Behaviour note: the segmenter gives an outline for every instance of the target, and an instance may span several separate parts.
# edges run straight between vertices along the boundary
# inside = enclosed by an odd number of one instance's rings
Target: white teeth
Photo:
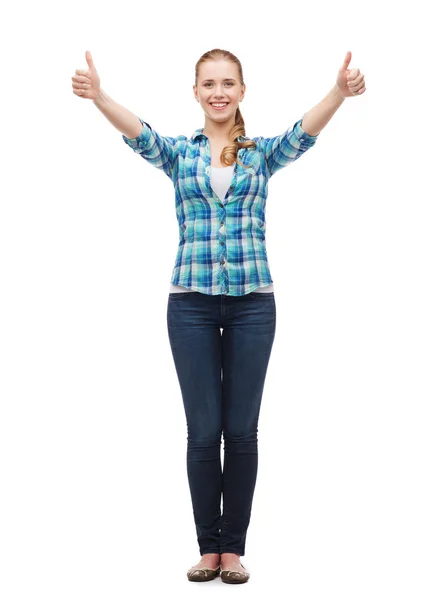
[[[212,103],[213,106],[220,107],[225,106],[227,103],[220,104]]]

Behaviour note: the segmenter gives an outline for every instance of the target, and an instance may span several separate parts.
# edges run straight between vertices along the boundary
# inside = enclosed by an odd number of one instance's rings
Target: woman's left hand
[[[338,73],[336,84],[340,93],[343,98],[360,95],[366,91],[364,76],[359,69],[355,69],[349,70],[348,67],[352,57],[352,53],[348,50],[343,64]]]

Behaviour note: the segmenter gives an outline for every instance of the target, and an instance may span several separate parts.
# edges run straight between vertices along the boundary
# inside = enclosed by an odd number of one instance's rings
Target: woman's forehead
[[[230,61],[223,60],[215,61],[211,60],[200,65],[199,74],[199,79],[203,80],[210,79],[217,81],[231,78],[232,79],[238,79],[238,70],[235,64]]]

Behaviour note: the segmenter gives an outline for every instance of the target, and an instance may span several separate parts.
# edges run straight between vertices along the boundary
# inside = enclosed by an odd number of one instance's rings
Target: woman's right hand
[[[85,70],[76,70],[75,74],[72,78],[73,93],[80,97],[95,100],[100,92],[100,79],[97,71],[93,63],[91,53],[86,51],[85,56],[89,69]]]

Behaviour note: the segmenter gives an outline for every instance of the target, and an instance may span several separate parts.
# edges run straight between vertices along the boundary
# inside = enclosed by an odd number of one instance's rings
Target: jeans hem
[[[220,550],[220,554],[225,553],[229,553],[238,554],[241,556],[242,556],[244,555],[244,551],[239,550],[241,549],[231,548],[221,548]]]

